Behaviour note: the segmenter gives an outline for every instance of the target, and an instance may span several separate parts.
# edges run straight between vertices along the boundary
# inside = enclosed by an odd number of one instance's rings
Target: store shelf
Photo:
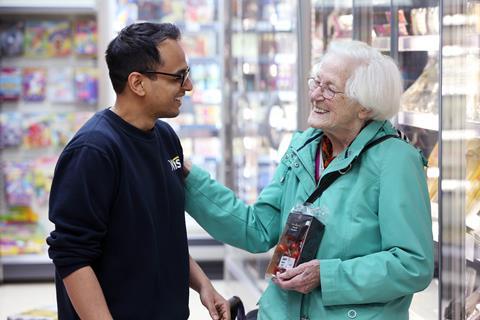
[[[210,57],[189,57],[189,61],[192,65],[203,64],[219,64],[219,62],[220,58],[216,56],[212,56]]]
[[[424,113],[410,112],[405,111],[397,113],[397,120],[399,124],[404,125],[431,130],[438,131],[439,121],[439,116],[434,114],[428,113]],[[480,137],[480,122],[471,121],[467,121],[465,129],[463,132],[444,132],[444,138],[447,139],[462,137],[467,139],[476,137]]]
[[[37,159],[45,156],[57,154],[63,149],[63,145],[62,147],[35,148],[30,149],[18,148],[13,148],[1,149],[1,153],[0,160],[5,161],[17,161],[23,159],[27,160],[32,159]]]
[[[296,56],[293,54],[286,53],[282,54],[278,53],[272,56],[266,55],[262,55],[254,57],[250,57],[244,56],[240,57],[236,57],[237,63],[268,64],[276,63],[277,64],[294,64],[298,61],[296,61]]]
[[[439,239],[439,230],[438,211],[438,203],[434,202],[431,202],[431,207],[432,225],[432,229],[433,239],[435,243],[438,243]]]
[[[412,126],[420,128],[438,131],[439,121],[438,115],[426,113],[406,112],[399,112],[397,116],[397,120],[399,124],[404,125]]]
[[[180,22],[176,22],[176,25],[187,34],[189,33],[208,32],[217,32],[221,29],[220,28],[219,24],[215,22],[207,23],[197,23],[192,21],[188,21],[188,23]]]
[[[54,266],[46,253],[42,254],[29,254],[14,256],[2,256],[0,259],[0,265],[3,269],[3,282],[29,281],[52,280],[54,277]]]
[[[227,255],[224,261],[225,265],[225,269],[233,276],[235,280],[237,280],[242,283],[242,286],[247,289],[250,296],[254,297],[257,301],[264,290],[266,286],[266,281],[259,282],[258,280],[253,278],[247,273],[243,267],[243,265],[234,260],[231,256]]]
[[[398,48],[399,52],[414,51],[439,51],[439,35],[416,35],[414,36],[402,36],[398,38]],[[445,55],[457,55],[467,53],[471,53],[472,50],[477,50],[478,53],[478,48],[480,45],[480,35],[473,35],[473,34],[466,37],[465,42],[465,46],[460,47],[450,46],[445,46],[443,50]],[[390,37],[378,37],[373,39],[373,47],[374,47],[382,51],[390,51]]]
[[[465,239],[465,257],[468,261],[473,262],[480,262],[480,239],[476,238],[479,236],[474,233],[468,233],[467,231]]]
[[[467,212],[466,219],[466,226],[469,228],[473,230],[480,230],[480,216],[477,215],[480,211],[480,201],[476,201],[478,202],[472,207],[471,212]]]
[[[34,48],[42,48],[41,53],[28,55],[27,50],[14,52],[17,56],[2,56],[0,63],[2,67],[14,67],[20,69],[31,67],[41,67],[45,71],[38,83],[46,83],[38,100],[26,98],[24,89],[16,101],[2,102],[1,113],[11,113],[19,115],[19,131],[22,135],[19,140],[24,140],[20,145],[0,150],[0,161],[11,161],[26,167],[25,172],[41,171],[42,178],[50,177],[55,163],[54,159],[64,147],[64,143],[74,132],[82,119],[86,119],[87,115],[97,110],[98,105],[84,103],[74,91],[70,99],[57,99],[58,86],[56,88],[51,84],[66,81],[71,82],[71,88],[78,88],[74,74],[77,67],[96,69],[99,64],[95,56],[81,56],[82,51],[74,43],[76,35],[90,33],[97,29],[79,32],[76,22],[86,20],[97,21],[97,0],[71,0],[67,1],[51,0],[40,1],[34,0],[0,0],[1,18],[9,24],[15,22],[22,22],[25,28],[18,28],[25,40],[28,35],[38,37],[36,42],[32,40],[30,45]],[[33,281],[53,280],[54,276],[54,267],[46,252],[35,254],[25,254],[0,257],[0,282]],[[49,26],[53,22],[65,21],[69,23],[68,29],[69,50],[62,50],[58,57],[48,50],[53,44],[53,39],[40,46],[39,41],[48,34],[58,30]],[[39,241],[44,244],[44,230],[48,230],[47,203],[49,187],[45,188],[33,196],[29,206],[38,216]],[[2,214],[10,215],[6,195],[0,192]],[[73,71],[62,79],[49,76],[68,67]],[[35,140],[29,135],[31,127],[35,131],[41,131],[42,141]],[[6,183],[3,169],[0,178],[0,186]],[[54,39],[66,43],[66,36]],[[25,83],[25,70],[21,70],[23,83]],[[62,26],[61,31],[68,30]],[[81,41],[76,44],[87,44]],[[90,41],[97,41],[94,37]],[[67,119],[67,115],[73,117]],[[40,24],[41,28],[36,29]]]
[[[220,242],[214,239],[192,218],[187,214],[185,216],[185,221],[187,230],[189,249],[189,251],[193,259],[197,261],[222,261],[225,254],[225,246]]]
[[[271,97],[275,95],[282,101],[286,101],[295,102],[296,100],[296,91],[290,90],[272,90],[268,91],[264,90],[250,90],[250,91],[239,93],[235,93],[235,98],[238,98],[242,96],[242,95],[248,97],[246,98],[251,99],[254,101],[255,99],[259,99],[261,97]]]
[[[208,234],[206,232],[200,236],[199,234],[193,235],[188,235],[189,252],[193,259],[197,261],[215,261],[222,262],[225,255],[225,246],[220,242],[214,239]]]
[[[21,13],[36,14],[60,14],[76,12],[77,13],[94,13],[96,10],[96,0],[70,0],[66,1],[54,0],[45,0],[41,1],[35,0],[0,0],[0,11],[4,14],[17,14]]]
[[[480,137],[480,122],[468,121],[467,124],[467,129],[470,130],[470,134],[471,134],[475,137]]]
[[[439,35],[420,35],[418,36],[404,36],[398,38],[398,49],[400,52],[405,51],[438,51],[439,47]],[[391,41],[389,37],[378,37],[373,40],[373,47],[383,51],[390,51],[390,41]]]
[[[191,138],[212,137],[218,137],[219,135],[219,130],[216,126],[212,125],[180,125],[178,132],[179,137],[184,138]]]
[[[41,254],[27,254],[11,256],[4,256],[0,257],[0,267],[4,270],[0,270],[0,274],[3,274],[3,279],[0,278],[3,282],[43,281],[53,279],[55,274],[54,265],[46,253]],[[197,233],[188,236],[189,252],[193,259],[201,264],[202,268],[208,268],[210,273],[215,273],[217,280],[222,273],[222,260],[225,255],[225,248],[223,244],[215,240],[205,232],[203,234]]]
[[[73,54],[67,57],[55,57],[35,58],[23,57],[25,56],[17,57],[1,57],[1,66],[14,66],[18,68],[30,67],[39,66],[39,61],[41,61],[41,65],[46,68],[63,67],[96,67],[97,65],[96,57],[84,57],[76,56]]]
[[[413,320],[439,320],[438,301],[439,285],[437,279],[433,279],[427,288],[420,292],[416,293],[413,297],[412,303],[409,311],[410,319]]]
[[[232,32],[237,33],[255,33],[259,34],[264,33],[293,33],[294,30],[291,27],[291,23],[287,23],[284,25],[279,24],[275,26],[274,26],[269,22],[265,22],[257,21],[257,23],[254,27],[250,27],[244,28],[237,26],[233,26],[232,28]]]
[[[478,55],[480,51],[479,46],[480,48],[480,36],[476,36],[474,37],[468,37],[465,41],[467,45],[466,46],[452,45],[447,45],[443,47],[443,55],[446,57],[458,57],[468,55]]]

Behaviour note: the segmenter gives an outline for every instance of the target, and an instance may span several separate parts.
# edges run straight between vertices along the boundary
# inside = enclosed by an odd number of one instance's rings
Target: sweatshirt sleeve
[[[334,305],[376,303],[385,302],[423,290],[431,281],[433,274],[433,243],[430,204],[421,154],[409,146],[405,153],[394,148],[405,142],[397,141],[376,154],[381,156],[380,160],[378,218],[381,237],[381,251],[347,260],[333,259],[320,260],[321,287],[324,304],[329,306]]]
[[[248,205],[236,197],[234,192],[209,177],[207,173],[194,165],[186,180],[186,211],[210,234],[216,239],[251,252],[265,252],[276,244],[279,238],[280,214],[280,206],[282,194],[281,186],[275,176],[270,185],[263,189],[257,201],[253,205]]]
[[[59,275],[63,278],[80,268],[92,264],[101,254],[102,248],[101,243],[107,231],[109,216],[109,211],[115,191],[115,178],[113,166],[104,153],[94,147],[84,146],[71,149],[63,152],[58,161],[53,180],[49,206],[49,219],[54,223],[55,228],[47,239],[49,255],[55,265]]]

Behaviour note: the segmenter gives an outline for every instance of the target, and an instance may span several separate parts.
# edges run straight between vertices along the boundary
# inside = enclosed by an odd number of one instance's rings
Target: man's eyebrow
[[[177,71],[176,73],[180,73],[184,72],[191,67],[188,66],[186,67],[185,67]]]

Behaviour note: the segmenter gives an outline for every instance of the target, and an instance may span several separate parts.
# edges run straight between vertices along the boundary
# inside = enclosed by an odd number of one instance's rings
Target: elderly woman
[[[295,135],[272,180],[253,205],[247,205],[236,197],[233,192],[209,178],[208,174],[197,167],[186,166],[186,209],[213,237],[231,245],[253,252],[265,252],[276,245],[292,207],[307,200],[314,190],[337,173],[337,177],[312,204],[328,214],[324,234],[315,259],[279,274],[271,280],[259,303],[258,319],[290,320],[295,319],[408,319],[412,295],[428,286],[432,278],[434,261],[429,198],[424,170],[425,161],[420,152],[402,139],[395,138],[397,131],[388,120],[398,112],[402,86],[399,70],[391,59],[365,44],[357,41],[333,42],[319,64],[314,66],[311,76],[308,80],[311,109],[308,121],[311,128]]]

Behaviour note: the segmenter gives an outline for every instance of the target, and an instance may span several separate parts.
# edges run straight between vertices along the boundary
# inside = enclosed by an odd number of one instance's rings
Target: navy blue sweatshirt
[[[56,226],[47,239],[49,246],[49,255],[56,267],[57,302],[60,319],[78,319],[67,294],[62,279],[83,266],[91,266],[96,274],[110,310],[114,319],[187,319],[189,315],[188,305],[189,265],[184,209],[183,155],[179,139],[169,125],[159,119],[152,130],[145,132],[130,125],[107,108],[97,113],[81,128],[62,153],[56,166],[49,203],[49,218]]]

